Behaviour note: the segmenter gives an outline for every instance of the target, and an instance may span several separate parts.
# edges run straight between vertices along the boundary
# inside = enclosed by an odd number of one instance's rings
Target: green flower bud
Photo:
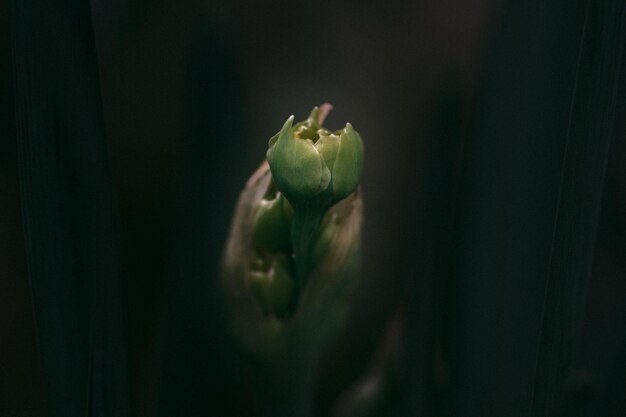
[[[358,187],[363,169],[363,145],[361,137],[348,122],[344,129],[333,133],[321,127],[317,121],[318,108],[314,108],[308,119],[292,127],[294,116],[289,118],[278,133],[270,139],[267,158],[276,186],[286,197],[293,206],[300,206],[312,203],[324,209],[350,195]]]
[[[259,251],[280,252],[290,252],[291,248],[291,240],[290,236],[293,214],[293,210],[288,202],[281,193],[277,193],[275,198],[266,199],[262,199],[255,215],[252,241],[254,248]]]
[[[294,281],[290,272],[289,261],[285,255],[272,255],[269,259],[257,258],[251,266],[248,277],[251,290],[255,296],[265,313],[278,316],[284,316],[289,312],[294,300]]]
[[[291,237],[296,267],[296,283],[298,293],[304,285],[313,266],[310,258],[313,241],[322,220],[328,208],[347,197],[358,188],[363,169],[363,145],[361,137],[348,122],[344,129],[333,133],[321,126],[319,110],[316,106],[307,119],[293,126],[293,115],[288,119],[279,132],[270,139],[267,158],[275,185],[291,204],[294,210],[294,220],[291,232]]]
[[[267,164],[263,164],[248,182],[238,201],[225,250],[222,268],[223,283],[233,331],[246,349],[263,357],[279,360],[306,352],[311,355],[321,350],[330,336],[340,327],[348,307],[348,298],[357,282],[357,269],[360,257],[362,214],[362,200],[358,190],[329,209],[313,237],[311,260],[314,265],[307,284],[298,288],[292,248],[282,249],[285,240],[284,223],[292,217],[287,201],[273,190],[272,178]]]
[[[254,357],[263,380],[270,381],[272,408],[275,401],[282,402],[281,411],[271,415],[303,415],[295,410],[312,409],[306,405],[311,397],[316,365],[329,339],[338,331],[345,319],[349,297],[358,279],[363,208],[359,184],[363,168],[363,142],[349,123],[343,130],[332,132],[322,127],[321,123],[331,106],[324,105],[319,109],[315,107],[307,119],[294,125],[291,116],[277,135],[270,139],[267,160],[251,177],[239,197],[224,254],[222,275],[232,331],[246,351]]]

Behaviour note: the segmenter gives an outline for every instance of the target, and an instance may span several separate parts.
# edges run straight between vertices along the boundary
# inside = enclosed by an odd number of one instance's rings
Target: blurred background
[[[515,1],[511,0],[290,2],[284,1],[90,1],[118,251],[120,294],[125,330],[119,337],[128,365],[130,414],[138,416],[255,415],[249,371],[229,339],[218,279],[220,258],[238,193],[264,157],[267,141],[291,113],[303,120],[313,106],[329,101],[335,108],[325,123],[335,130],[350,121],[364,138],[366,157],[363,187],[366,209],[362,274],[345,331],[332,342],[318,373],[318,415],[333,415],[338,398],[367,372],[390,323],[398,327],[389,360],[392,378],[383,415],[450,416],[626,416],[626,88],[620,62],[625,43],[624,5],[617,1]],[[21,199],[14,82],[16,43],[12,44],[9,2],[1,3],[0,109],[0,416],[51,416],[30,285]],[[562,382],[558,403],[545,415],[533,408],[551,360],[552,345],[560,353],[556,379]],[[41,66],[55,66],[43,56]]]

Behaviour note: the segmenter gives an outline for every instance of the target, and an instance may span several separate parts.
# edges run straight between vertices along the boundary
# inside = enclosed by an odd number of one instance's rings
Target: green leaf
[[[52,417],[129,416],[129,376],[127,372],[124,311],[121,301],[118,243],[102,111],[96,50],[89,3],[76,0],[44,2],[29,0],[14,0],[11,9],[11,38],[13,51],[15,106],[16,110],[22,209],[37,336],[48,400],[48,415]]]

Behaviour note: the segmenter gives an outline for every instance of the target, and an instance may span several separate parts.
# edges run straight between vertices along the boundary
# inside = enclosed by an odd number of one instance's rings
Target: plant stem
[[[315,370],[318,356],[307,349],[302,350],[297,347],[261,365],[257,369],[256,383],[258,396],[259,417],[311,417],[315,415]]]
[[[292,230],[293,253],[296,269],[296,287],[298,292],[304,287],[310,268],[310,255],[313,242],[324,214],[324,210],[319,207],[311,205],[307,205],[299,207],[294,207],[294,216]]]

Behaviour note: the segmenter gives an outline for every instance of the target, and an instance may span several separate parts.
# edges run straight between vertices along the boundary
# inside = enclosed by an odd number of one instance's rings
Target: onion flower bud
[[[357,282],[360,254],[363,208],[359,184],[363,167],[363,144],[360,136],[348,123],[344,129],[333,133],[320,125],[330,105],[324,105],[319,109],[315,108],[307,120],[294,125],[292,116],[270,141],[267,159],[249,179],[237,202],[223,259],[222,280],[232,331],[246,352],[254,358],[264,379],[273,381],[276,397],[271,401],[284,401],[283,409],[278,415],[303,415],[311,389],[315,366],[330,337],[341,328],[348,308],[350,295]]]
[[[318,108],[315,108],[307,120],[292,127],[294,117],[292,116],[286,121],[279,133],[270,139],[267,157],[276,187],[280,190],[294,207],[309,205],[321,206],[326,208],[350,195],[357,187],[360,181],[363,169],[363,144],[360,136],[348,122],[342,130],[333,133],[321,127],[317,120]]]

